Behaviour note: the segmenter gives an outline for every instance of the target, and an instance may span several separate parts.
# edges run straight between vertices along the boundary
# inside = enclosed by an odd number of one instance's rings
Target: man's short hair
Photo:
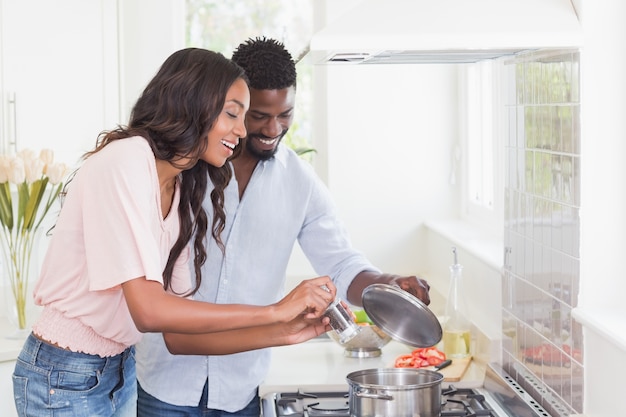
[[[233,53],[232,60],[244,69],[250,82],[249,84],[251,88],[262,90],[284,89],[292,86],[296,87],[296,73],[295,64],[290,53],[289,53],[281,42],[263,37],[251,38],[241,43]]]

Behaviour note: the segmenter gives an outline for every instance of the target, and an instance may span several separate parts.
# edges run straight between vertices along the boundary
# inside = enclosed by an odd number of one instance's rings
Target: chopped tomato
[[[439,365],[441,363],[446,360],[445,354],[434,347],[429,347],[427,348],[420,348],[414,349],[411,353],[398,356],[394,366],[397,368],[416,368]]]
[[[438,365],[443,362],[437,357],[432,356],[427,358],[427,363],[428,361],[429,365],[434,366]]]
[[[404,354],[406,355],[401,355],[396,359],[394,367],[398,368],[408,368],[413,367],[414,357],[410,354]]]
[[[438,363],[443,362],[446,358],[445,354],[437,349],[433,347],[429,348],[426,348],[421,350],[420,355],[422,357],[430,360],[432,358],[433,360],[437,360],[440,362]]]

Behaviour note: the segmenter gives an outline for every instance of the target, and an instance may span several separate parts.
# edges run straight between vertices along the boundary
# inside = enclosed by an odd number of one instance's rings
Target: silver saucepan
[[[439,417],[441,412],[441,384],[444,378],[441,373],[423,369],[403,368],[381,368],[356,371],[346,376],[349,386],[349,404],[350,416],[355,417]]]

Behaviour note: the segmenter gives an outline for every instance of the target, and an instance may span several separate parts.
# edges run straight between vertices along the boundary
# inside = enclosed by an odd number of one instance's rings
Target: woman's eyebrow
[[[245,108],[245,105],[243,103],[236,99],[230,99],[232,100],[227,100],[228,102],[232,102],[238,104],[241,108]]]

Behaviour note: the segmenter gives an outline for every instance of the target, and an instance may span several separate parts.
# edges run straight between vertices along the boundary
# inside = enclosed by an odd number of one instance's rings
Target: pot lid
[[[395,340],[414,347],[430,347],[436,345],[442,339],[442,327],[435,315],[421,300],[395,285],[381,284],[372,284],[364,290],[362,298],[363,307],[372,322]]]

